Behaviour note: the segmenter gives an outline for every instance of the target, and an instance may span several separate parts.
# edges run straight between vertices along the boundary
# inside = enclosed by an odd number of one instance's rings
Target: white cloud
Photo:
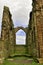
[[[28,24],[29,17],[28,17],[30,13],[30,11],[32,10],[32,6],[31,5],[32,4],[32,0],[0,0],[0,25],[1,25],[1,22],[2,22],[2,13],[3,13],[3,8],[5,4],[7,6],[9,7],[12,15],[13,22],[15,23],[15,21],[16,19],[19,19],[19,15],[22,17],[20,19],[21,19],[21,23],[25,22],[25,25],[27,25]],[[1,29],[1,26],[0,26],[0,29]],[[21,12],[19,12],[21,10]],[[18,18],[15,18],[18,17]],[[25,21],[25,20],[27,20]],[[23,9],[23,10],[22,10]],[[26,10],[26,11],[25,10]],[[25,12],[24,11],[25,11]],[[19,13],[19,14],[18,13]],[[24,17],[24,18],[23,17]],[[23,18],[23,19],[22,18]]]

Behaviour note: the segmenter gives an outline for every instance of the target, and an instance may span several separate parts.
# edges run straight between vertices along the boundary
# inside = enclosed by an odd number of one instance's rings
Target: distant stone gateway
[[[20,27],[14,28],[13,22],[11,16],[12,16],[10,12],[8,7],[6,6],[4,6],[3,14],[2,23],[1,35],[0,44],[0,58],[8,58],[9,56],[13,57],[11,56],[19,55],[23,55],[30,56],[36,59],[38,58],[40,58],[38,59],[43,58],[43,0],[33,0],[33,8],[31,14],[30,12],[30,17],[29,24],[27,28]],[[21,28],[26,34],[26,44],[24,45],[16,45],[16,32],[20,30]]]

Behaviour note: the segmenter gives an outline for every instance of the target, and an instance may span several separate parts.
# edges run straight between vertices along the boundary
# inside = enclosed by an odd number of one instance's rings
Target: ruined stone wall
[[[35,0],[37,1],[33,3],[37,3],[35,4],[35,8],[33,8],[34,13],[33,11],[34,15],[33,14],[34,18],[35,28],[36,29],[37,39],[36,41],[37,43],[36,42],[37,46],[36,44],[37,48],[39,57],[43,57],[43,0],[37,0],[39,1]]]
[[[2,23],[2,29],[1,34],[1,38],[3,42],[3,53],[5,56],[6,57],[10,55],[12,55],[14,48],[14,39],[13,35],[14,37],[13,32],[13,22],[12,21],[10,12],[8,7],[4,6],[3,14]]]
[[[32,35],[32,42],[33,46],[31,47],[33,47],[32,51],[34,48],[34,52],[32,53],[36,53],[36,57],[40,57],[41,58],[42,57],[43,59],[43,0],[33,0],[33,7],[31,17],[32,15],[32,17],[29,24],[29,29],[31,28],[31,31],[29,30],[30,34],[29,32],[30,35],[31,33],[30,37],[30,41],[31,41],[31,37]],[[31,45],[31,42],[30,43]]]
[[[31,56],[36,57],[37,53],[36,55],[36,44],[35,39],[36,41],[35,31],[35,27],[33,19],[33,10],[30,14],[30,19],[28,27],[28,35],[27,33],[28,37],[28,52]]]
[[[16,27],[15,29],[14,27],[15,33],[19,30],[22,29],[26,34],[27,32],[28,27],[24,28],[25,27]]]

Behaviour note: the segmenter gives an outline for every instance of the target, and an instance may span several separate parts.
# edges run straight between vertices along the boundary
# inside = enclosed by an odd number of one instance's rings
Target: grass
[[[35,63],[36,62],[29,63],[25,63],[27,64],[23,63],[18,63],[6,61],[2,64],[5,65],[43,65],[43,64]]]
[[[1,65],[43,65],[43,64],[41,64],[34,62],[34,60],[30,63],[25,63],[27,62],[23,63],[21,62],[16,62],[12,61],[14,62],[8,60],[4,60],[3,64],[0,64]],[[12,59],[17,60],[15,59],[19,60],[27,59],[29,58],[21,57],[17,57]],[[30,57],[29,59],[31,59]]]
[[[33,61],[32,63],[25,63],[13,62],[6,60],[5,60],[3,64],[0,64],[1,65],[43,65],[43,64],[40,64]]]

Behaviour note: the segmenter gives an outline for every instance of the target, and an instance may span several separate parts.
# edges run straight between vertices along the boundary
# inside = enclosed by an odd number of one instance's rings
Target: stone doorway
[[[27,28],[23,28],[23,27],[17,27],[17,28],[15,28],[15,55],[25,55],[25,54],[28,54],[26,53],[27,50],[26,49],[27,49],[27,46],[26,45],[28,44],[26,43],[26,38],[27,38],[26,33],[27,33]],[[21,40],[16,40],[17,38]],[[22,41],[19,41],[22,40]],[[21,37],[19,38],[19,37]],[[24,36],[23,35],[24,35]],[[21,39],[20,38],[21,38]],[[18,42],[18,43],[17,43]]]

